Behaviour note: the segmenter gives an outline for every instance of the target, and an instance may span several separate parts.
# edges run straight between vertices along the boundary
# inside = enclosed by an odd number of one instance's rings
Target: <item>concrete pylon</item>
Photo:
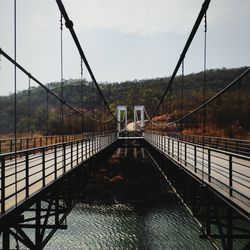
[[[127,130],[127,107],[123,105],[118,105],[117,108],[117,129],[119,133],[121,130],[121,112],[124,112],[125,120],[125,130]]]
[[[135,106],[134,107],[134,127],[135,125],[134,129],[136,129],[136,119],[137,113],[139,110],[140,114],[140,124],[141,130],[144,130],[144,112],[145,108],[144,110],[144,105],[137,105]]]

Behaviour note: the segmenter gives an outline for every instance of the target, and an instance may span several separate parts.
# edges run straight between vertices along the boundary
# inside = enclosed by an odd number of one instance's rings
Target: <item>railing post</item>
[[[178,161],[180,160],[179,155],[179,139],[177,142],[177,149]]]
[[[42,178],[43,188],[45,185],[45,148],[42,148]]]
[[[92,152],[91,152],[93,156],[94,152],[94,140],[93,135],[91,139],[92,145]]]
[[[211,182],[211,151],[212,150],[208,149],[208,181]]]
[[[25,177],[26,185],[26,199],[29,195],[29,155],[28,151],[26,151],[25,160],[25,175],[26,179]]]
[[[172,138],[172,156],[174,159],[174,140]]]
[[[57,145],[55,145],[54,148],[54,176],[56,180],[57,178]]]
[[[71,150],[71,168],[73,168],[73,143],[71,140],[70,144]]]
[[[79,162],[79,145],[78,140],[76,144],[77,144],[77,165]]]
[[[1,156],[1,214],[5,213],[5,161],[4,156]]]
[[[63,144],[63,173],[67,172],[66,171],[66,146],[64,142]]]
[[[81,160],[83,163],[83,139],[81,137]]]
[[[187,166],[187,145],[188,144],[184,143],[185,147],[185,166]]]
[[[229,158],[229,194],[232,198],[233,194],[233,189],[232,191],[233,182],[232,177],[233,179],[232,172],[232,156],[230,153]]]
[[[89,151],[88,149],[89,156],[90,158],[91,152],[91,139],[89,137],[88,141],[88,145],[89,149],[88,147]]]
[[[85,139],[85,159],[87,159],[87,139]]]
[[[168,154],[170,157],[170,138],[168,136]]]
[[[194,149],[194,160],[195,174],[197,171],[197,148],[195,144]]]

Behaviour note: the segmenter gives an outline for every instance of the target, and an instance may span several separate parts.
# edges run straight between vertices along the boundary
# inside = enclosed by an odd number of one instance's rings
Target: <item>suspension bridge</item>
[[[202,230],[201,236],[210,240],[217,247],[216,240],[220,240],[223,249],[233,249],[234,241],[240,239],[250,241],[250,141],[246,139],[215,136],[209,135],[209,129],[220,121],[222,104],[239,110],[235,113],[239,123],[244,120],[244,127],[249,126],[242,117],[243,110],[250,110],[243,93],[249,80],[249,66],[230,82],[226,82],[224,87],[209,95],[206,91],[209,82],[206,76],[207,11],[211,0],[205,0],[202,6],[174,70],[157,103],[153,108],[140,103],[132,107],[133,120],[128,117],[130,107],[123,104],[112,109],[97,81],[79,42],[74,26],[61,0],[56,0],[60,12],[61,52],[61,84],[57,90],[42,83],[18,62],[16,56],[16,18],[14,22],[15,35],[14,39],[15,49],[13,58],[2,47],[0,51],[1,61],[14,65],[14,92],[13,96],[14,132],[12,137],[0,139],[0,232],[2,249],[10,249],[11,238],[31,249],[41,249],[46,245],[57,229],[66,229],[65,219],[70,212],[92,175],[90,163],[97,162],[114,147],[129,146],[145,147],[153,161],[186,207],[196,219]],[[190,110],[186,110],[184,62],[190,46],[202,22],[204,22],[204,58],[201,102]],[[64,96],[63,61],[63,32],[69,32],[79,53],[80,71],[79,97],[81,106],[77,106]],[[26,119],[26,136],[19,136],[24,129],[19,129],[20,124],[18,111],[19,97],[17,90],[17,76],[20,72],[28,79]],[[33,123],[32,84],[36,84],[43,93],[44,108],[42,114],[41,130],[44,131],[43,135],[33,135],[32,127]],[[92,101],[85,108],[83,102],[86,88],[83,77],[84,66],[91,79],[91,83],[87,89]],[[181,77],[180,85],[174,83],[179,70]],[[177,106],[175,99],[179,100],[178,114],[173,113]],[[231,98],[237,89],[238,98]],[[28,229],[33,230],[33,236],[25,231]],[[247,226],[241,227],[239,221],[243,221]],[[14,10],[14,18],[16,15],[16,0]],[[51,124],[52,115],[56,122]],[[63,31],[64,23],[67,30]]]

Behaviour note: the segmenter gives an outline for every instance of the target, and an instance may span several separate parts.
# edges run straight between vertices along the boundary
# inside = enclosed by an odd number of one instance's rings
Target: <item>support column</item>
[[[120,113],[120,109],[118,109],[117,112],[117,127],[118,133],[121,129],[121,127],[120,120],[121,122]]]

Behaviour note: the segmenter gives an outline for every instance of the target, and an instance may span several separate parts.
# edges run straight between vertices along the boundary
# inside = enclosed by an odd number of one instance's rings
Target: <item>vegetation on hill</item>
[[[126,105],[128,108],[129,119],[133,118],[133,109],[134,105],[144,105],[149,115],[152,113],[162,94],[170,78],[157,78],[155,79],[149,79],[129,81],[118,83],[101,83],[100,86],[112,110],[115,110],[117,105]],[[245,137],[250,129],[250,76],[248,75],[243,80],[215,102],[208,106],[206,120],[216,125],[216,129],[223,128],[227,129],[228,125],[239,128],[240,127]],[[163,111],[165,115],[165,120],[174,120],[184,114],[188,113],[203,102],[203,72],[185,75],[184,79],[183,88],[183,101],[184,105],[182,110],[181,87],[181,76],[177,76],[173,84],[172,93],[171,97],[168,95],[160,111]],[[47,123],[46,102],[47,98],[46,91],[41,87],[32,87],[30,95],[30,130],[34,132],[38,131],[50,134],[59,134],[60,128],[60,102],[50,95],[48,99],[48,121]],[[223,88],[228,84],[246,69],[246,68],[208,70],[206,74],[206,98],[210,97]],[[95,113],[95,117],[103,117],[103,104],[92,84],[92,83],[84,81],[83,88],[83,110],[86,115],[91,116]],[[7,96],[0,96],[0,133],[2,134],[14,132],[14,94]],[[28,90],[24,90],[17,93],[17,131],[22,132],[27,131],[28,109],[28,98],[29,94]],[[82,102],[81,91],[81,80],[65,80],[63,91],[64,99],[80,110]],[[74,116],[70,110],[66,108],[64,110],[65,120],[64,124],[65,128],[65,133],[75,133],[80,132],[81,121],[80,117]],[[60,96],[60,83],[55,82],[47,84],[48,88],[52,90]],[[193,124],[194,119],[201,120],[201,114],[196,117],[190,118],[188,122]],[[228,131],[223,135],[233,137],[232,132]],[[186,129],[187,132],[193,126],[189,125]]]

